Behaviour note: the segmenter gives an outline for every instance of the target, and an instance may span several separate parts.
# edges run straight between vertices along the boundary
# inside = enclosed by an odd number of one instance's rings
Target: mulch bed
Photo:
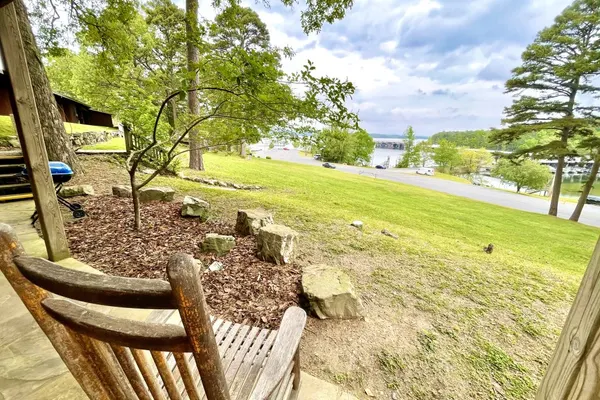
[[[207,302],[215,314],[233,321],[272,329],[277,327],[285,310],[290,306],[298,304],[300,291],[300,268],[294,264],[279,266],[259,260],[256,256],[256,240],[253,236],[241,237],[236,234],[233,225],[227,221],[213,220],[203,223],[197,219],[180,217],[180,204],[154,202],[142,205],[142,231],[133,230],[133,209],[131,200],[109,196],[98,196],[82,200],[88,217],[66,225],[66,229],[72,256],[108,274],[128,277],[166,279],[166,268],[169,257],[176,252],[191,254],[203,262],[205,269],[215,260],[225,265],[222,271],[202,273],[202,282]],[[207,233],[216,233],[236,236],[236,245],[230,253],[220,257],[201,253],[199,246]]]

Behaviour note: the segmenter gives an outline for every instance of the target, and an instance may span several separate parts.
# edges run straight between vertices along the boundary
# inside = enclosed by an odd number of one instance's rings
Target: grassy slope
[[[96,143],[98,144],[84,146],[83,149],[88,150],[125,150],[125,142],[124,138],[118,137],[113,138],[106,142]]]
[[[237,157],[208,154],[205,158],[208,172],[184,171],[235,182],[262,185],[268,189],[256,192],[207,190],[202,194],[227,213],[238,207],[259,205],[275,210],[277,219],[299,230],[309,251],[321,253],[329,263],[346,265],[364,295],[369,296],[377,307],[369,306],[370,326],[393,323],[404,341],[418,350],[407,351],[395,344],[364,343],[359,351],[366,352],[356,366],[347,361],[336,367],[307,367],[314,373],[323,375],[359,391],[366,380],[410,393],[412,398],[439,398],[440,390],[444,398],[493,398],[499,386],[507,398],[531,398],[541,377],[598,235],[598,229],[543,215],[523,212],[391,182],[314,167],[262,159],[242,160]],[[183,191],[198,192],[198,184],[171,178],[160,178],[159,183],[172,185]],[[430,328],[422,329],[402,322],[403,315],[412,315]],[[349,222],[358,218],[366,224],[363,235],[348,227]],[[365,378],[363,361],[380,371],[371,378]],[[379,234],[384,227],[400,236],[397,242]],[[335,347],[344,354],[343,339],[320,345]],[[485,254],[481,248],[491,242],[497,247],[492,255]],[[359,267],[348,261],[354,259],[362,260]]]
[[[102,131],[106,131],[115,130],[115,128],[100,127],[89,125],[68,123],[64,123],[66,132],[68,133],[88,132],[98,130]],[[16,132],[14,130],[10,116],[0,116],[0,137],[16,136]]]

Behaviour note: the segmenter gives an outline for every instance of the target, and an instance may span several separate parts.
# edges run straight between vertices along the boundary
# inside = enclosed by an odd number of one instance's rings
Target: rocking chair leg
[[[300,382],[300,348],[298,348],[295,354],[294,358],[293,375],[294,373],[293,383],[292,388],[293,386],[293,390],[298,390]]]

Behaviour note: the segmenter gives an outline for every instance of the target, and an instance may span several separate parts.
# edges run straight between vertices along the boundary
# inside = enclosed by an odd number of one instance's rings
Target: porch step
[[[23,156],[14,152],[0,152],[0,202],[13,201],[32,198],[31,187],[26,178],[23,177],[21,173],[25,166],[24,160]]]
[[[4,202],[15,201],[19,200],[32,199],[33,198],[33,194],[31,192],[29,193],[14,194],[0,195],[0,202]]]

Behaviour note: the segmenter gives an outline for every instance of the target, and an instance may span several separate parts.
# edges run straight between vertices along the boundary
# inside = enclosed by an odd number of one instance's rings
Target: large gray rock
[[[131,187],[124,185],[117,185],[112,187],[112,193],[114,196],[121,197],[132,197],[132,194]]]
[[[208,233],[205,238],[201,245],[201,250],[206,253],[214,253],[218,256],[226,255],[235,245],[235,238],[232,236],[216,234],[217,233]]]
[[[68,198],[69,197],[81,196],[94,195],[94,188],[90,185],[77,185],[73,186],[63,186],[59,193],[60,196]]]
[[[361,302],[355,292],[354,287],[348,275],[338,268],[332,267],[325,265],[312,265],[304,268],[302,276],[302,286],[304,295],[308,301],[311,309],[318,318],[323,319],[350,319],[363,317],[363,307]]]
[[[262,227],[275,223],[274,222],[272,215],[266,211],[261,209],[254,209],[250,210],[238,210],[236,225],[236,232],[242,235],[257,235]]]
[[[145,187],[139,190],[139,198],[140,202],[160,201],[169,202],[173,200],[175,192],[172,188],[168,187]]]
[[[282,225],[270,224],[260,228],[257,238],[258,252],[258,257],[263,260],[273,262],[279,265],[286,264],[294,260],[298,238],[298,233],[290,228]]]
[[[205,221],[208,219],[210,211],[210,204],[203,200],[193,197],[189,196],[185,196],[182,205],[181,211],[181,215],[185,217],[199,217],[201,221]]]

